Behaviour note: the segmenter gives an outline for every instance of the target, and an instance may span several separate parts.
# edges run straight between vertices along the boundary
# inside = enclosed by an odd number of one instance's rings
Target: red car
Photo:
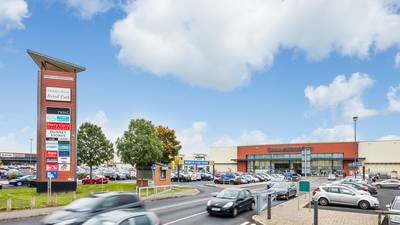
[[[97,177],[90,179],[91,178],[86,178],[82,179],[82,184],[102,184],[100,183],[107,184],[109,181],[109,179],[105,177]]]

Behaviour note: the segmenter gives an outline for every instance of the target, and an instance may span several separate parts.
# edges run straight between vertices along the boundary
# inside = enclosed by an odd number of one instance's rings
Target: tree
[[[156,134],[155,128],[151,121],[143,119],[134,119],[136,120],[131,120],[127,131],[125,131],[123,136],[117,139],[116,145],[118,154],[121,158],[122,162],[129,164],[136,167],[139,171],[155,162],[157,162],[161,159],[162,155],[163,144]]]
[[[158,137],[163,143],[163,152],[162,157],[159,161],[165,164],[168,164],[173,161],[178,154],[181,147],[180,142],[177,140],[176,135],[174,130],[167,127],[165,127],[161,125],[160,125],[155,128]]]
[[[3,166],[3,163],[0,159],[0,166]]]
[[[100,127],[92,123],[86,122],[79,127],[78,134],[77,152],[78,160],[78,164],[86,164],[90,169],[90,178],[92,178],[92,170],[93,166],[98,166],[104,163],[113,159],[114,155],[113,145],[111,141],[108,140]]]

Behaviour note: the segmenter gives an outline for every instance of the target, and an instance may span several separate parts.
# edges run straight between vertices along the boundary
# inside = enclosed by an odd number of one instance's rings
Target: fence
[[[177,185],[161,185],[163,186],[158,186],[140,187],[136,187],[136,192],[139,196],[143,196],[148,197],[148,196],[153,194],[156,195],[161,193],[165,193],[167,191],[175,190],[173,189],[179,186]]]
[[[400,212],[389,211],[379,210],[375,210],[376,214],[378,214],[378,223],[376,224],[381,225],[385,224],[383,223],[384,221],[382,220],[382,216],[386,216],[393,215],[400,216]],[[392,224],[389,217],[388,216],[387,224],[390,225]]]

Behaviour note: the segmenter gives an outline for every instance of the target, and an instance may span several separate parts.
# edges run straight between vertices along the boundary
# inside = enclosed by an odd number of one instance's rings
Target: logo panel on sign
[[[70,164],[66,163],[62,164],[59,164],[59,171],[70,171]]]
[[[58,152],[59,156],[60,157],[70,157],[70,152],[68,151],[60,151]]]
[[[70,130],[70,125],[69,123],[65,123],[51,122],[47,122],[46,127],[46,129],[53,130]]]
[[[70,163],[70,157],[59,157],[58,159],[58,163]]]
[[[46,164],[46,171],[55,172],[57,172],[59,169],[58,164]]]

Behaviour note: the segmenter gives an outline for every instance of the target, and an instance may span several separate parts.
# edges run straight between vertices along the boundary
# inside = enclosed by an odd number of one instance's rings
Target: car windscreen
[[[64,210],[69,211],[77,212],[90,211],[96,208],[100,202],[100,199],[97,197],[91,196],[89,197],[85,197],[74,201],[68,205],[64,207]]]
[[[393,206],[391,208],[395,210],[400,210],[400,201],[395,201],[393,204]]]
[[[226,189],[218,193],[216,197],[218,198],[222,198],[233,199],[237,197],[239,192],[238,190],[234,190]]]

